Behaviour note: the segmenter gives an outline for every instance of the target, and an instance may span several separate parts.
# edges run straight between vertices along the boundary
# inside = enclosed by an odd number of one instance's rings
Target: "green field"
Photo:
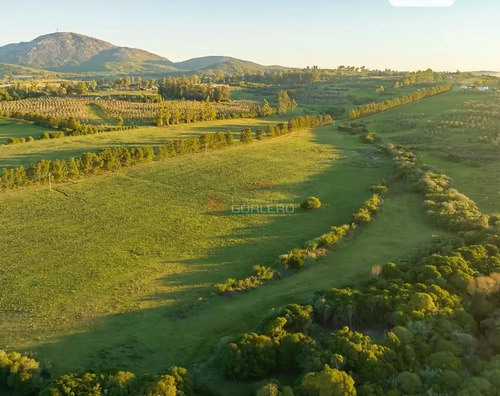
[[[10,119],[0,118],[0,145],[4,144],[8,139],[13,138],[26,138],[30,136],[36,138],[48,130],[47,128],[43,128],[32,124],[27,122],[15,120]],[[4,148],[0,146],[0,151]]]
[[[237,139],[240,131],[245,128],[250,128],[254,130],[260,128],[264,129],[270,124],[278,123],[285,119],[284,115],[267,117],[268,118],[254,119],[220,120],[207,122],[161,127],[142,127],[130,130],[100,133],[92,135],[69,137],[58,139],[37,141],[28,143],[4,146],[0,146],[0,169],[21,166],[27,166],[42,159],[66,159],[72,157],[80,156],[83,152],[94,151],[104,147],[150,145],[160,145],[169,140],[190,137],[197,137],[204,133],[223,132],[232,131]],[[42,133],[42,129],[30,124],[21,124],[18,128],[19,133],[15,136],[21,137],[38,128],[40,132],[34,136]],[[294,116],[292,112],[286,115],[289,119]],[[0,125],[0,131],[4,128]],[[27,128],[26,132],[22,128]]]
[[[193,358],[200,346],[197,337],[175,328],[186,321],[178,316],[201,298],[210,300],[196,310],[199,326],[204,327],[204,307],[229,301],[219,298],[211,299],[214,284],[228,278],[249,276],[253,264],[273,265],[279,255],[326,231],[332,225],[349,221],[351,214],[369,197],[368,186],[386,176],[391,169],[386,160],[373,156],[353,137],[340,135],[330,126],[310,131],[299,132],[281,141],[272,140],[203,155],[181,157],[119,173],[58,186],[51,192],[46,189],[33,189],[2,194],[0,214],[4,220],[0,243],[8,259],[1,282],[0,309],[5,312],[0,331],[0,344],[16,349],[39,351],[40,356],[52,360],[58,372],[65,368],[111,364],[122,365],[142,371],[154,370],[165,364],[183,363]],[[239,215],[220,218],[205,214],[206,193],[243,188],[269,180],[292,191],[297,202],[310,195],[317,195],[324,203],[324,209],[315,213],[298,212],[293,215]],[[216,343],[223,330],[219,328],[211,334],[205,334],[207,347]],[[256,324],[249,320],[240,328],[251,328]],[[158,323],[145,333],[148,323]],[[127,330],[117,338],[117,328]],[[82,337],[82,342],[69,341],[74,337]],[[110,348],[110,337],[116,341]],[[223,331],[233,332],[230,326]]]
[[[363,144],[359,136],[337,131],[335,124],[309,130],[304,129],[285,136],[245,145],[241,143],[221,150],[178,157],[53,186],[51,191],[45,186],[0,193],[0,250],[3,260],[0,269],[0,349],[32,352],[57,375],[69,370],[113,367],[138,373],[158,372],[173,365],[187,366],[197,377],[212,383],[225,395],[242,395],[247,386],[222,379],[209,358],[223,341],[256,328],[263,317],[273,309],[291,302],[307,302],[313,291],[359,283],[369,275],[373,266],[408,260],[434,235],[444,235],[425,220],[421,196],[409,192],[400,180],[391,185],[380,213],[351,239],[343,240],[337,248],[298,273],[284,271],[285,276],[253,291],[222,297],[215,294],[214,285],[229,278],[241,279],[252,275],[252,266],[258,264],[280,269],[279,256],[328,231],[331,226],[350,222],[353,214],[370,196],[369,186],[391,176],[393,162],[379,153],[374,145]],[[482,94],[454,91],[360,119],[386,143],[402,144],[417,153],[421,159],[452,177],[454,186],[477,202],[485,213],[500,212],[500,155],[493,131],[499,98],[494,93]],[[143,127],[131,130],[49,140],[0,147],[0,168],[26,166],[41,159],[64,159],[104,147],[164,144],[168,140],[197,136],[204,133],[239,131],[245,128],[256,130],[330,105],[313,97],[289,113],[265,118],[226,120],[162,127]],[[207,194],[220,196],[267,182],[285,189],[296,210],[292,215],[256,214],[214,216],[207,213]],[[377,96],[372,91],[382,79],[371,79],[362,87],[359,79],[317,84],[308,89],[329,97],[334,87],[362,96]],[[0,119],[0,139],[38,135],[46,130],[29,124]],[[298,204],[311,195],[319,197],[324,205],[317,211],[303,211]],[[242,89],[234,91],[238,98],[258,100],[258,91]],[[271,197],[265,189],[257,190],[252,199],[259,203]],[[489,109],[479,122],[471,101]],[[416,90],[414,86],[398,90],[396,96]]]
[[[476,124],[444,128],[438,124],[442,120],[467,119],[466,102],[472,101],[494,107],[500,105],[500,97],[492,93],[465,92],[456,90],[455,91],[424,100],[420,102],[398,108],[363,119],[369,128],[379,134],[382,139],[398,144],[406,144],[419,154],[424,162],[436,167],[451,177],[456,188],[477,202],[481,210],[490,214],[500,211],[500,139],[495,142],[478,140],[487,131],[500,134],[497,129],[498,117],[494,112],[485,113],[481,118],[481,123],[473,119]],[[402,118],[403,123],[398,124]]]

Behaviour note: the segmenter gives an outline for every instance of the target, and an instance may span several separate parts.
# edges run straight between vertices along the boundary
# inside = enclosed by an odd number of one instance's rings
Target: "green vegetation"
[[[235,331],[233,320],[224,315],[212,324],[219,326],[210,330],[204,325],[192,323],[188,313],[196,308],[216,313],[225,302],[198,302],[198,298],[208,298],[214,285],[229,277],[244,279],[255,264],[270,266],[281,253],[316,236],[332,224],[343,224],[368,196],[367,186],[384,177],[388,169],[387,165],[366,167],[356,156],[333,162],[337,155],[331,145],[336,144],[338,150],[362,149],[362,145],[335,134],[330,126],[316,129],[317,143],[312,142],[310,132],[296,132],[278,143],[270,140],[211,153],[194,161],[192,156],[183,156],[103,177],[96,177],[72,184],[58,186],[56,190],[35,190],[6,193],[1,197],[5,232],[1,232],[2,246],[18,246],[8,253],[11,258],[2,285],[2,308],[8,312],[15,306],[22,309],[22,314],[9,314],[2,323],[2,345],[7,343],[17,349],[26,347],[52,359],[59,373],[63,367],[80,367],[90,364],[116,365],[120,360],[133,370],[137,361],[142,370],[156,371],[163,364],[185,364],[195,358],[200,348],[197,335],[181,341],[188,328],[204,329],[203,341],[205,353],[223,333],[231,334]],[[291,215],[254,215],[218,217],[205,214],[207,193],[241,188],[269,178],[269,168],[274,169],[272,181],[280,186],[290,186],[299,201],[313,192],[321,196],[324,206],[321,212]],[[93,329],[82,337],[94,340],[92,348],[85,340],[85,347],[75,350],[73,338],[75,330]],[[156,353],[148,352],[147,362],[143,358],[127,359],[131,352],[119,346],[129,338],[131,333],[136,341],[131,344],[139,357],[152,348]],[[19,216],[29,215],[24,208],[37,206],[37,215],[29,222],[21,221]],[[119,328],[127,329],[109,347],[109,336],[116,337],[115,320],[123,321]],[[30,243],[43,233],[45,239],[43,246]],[[22,339],[24,326],[30,326],[30,340]],[[251,315],[239,324],[243,330],[256,315]],[[69,300],[72,308],[62,315],[61,309]],[[186,181],[185,173],[205,176]],[[79,241],[80,248],[76,250],[66,240]],[[141,207],[141,217],[136,217],[132,207]],[[30,270],[34,261],[44,272]],[[300,221],[300,236],[295,232],[297,219]],[[157,314],[165,315],[165,321],[156,321]],[[180,322],[174,321],[181,315],[189,317]],[[102,324],[95,328],[93,324],[99,317]],[[288,295],[288,290],[280,288],[282,297]],[[17,239],[18,232],[26,236],[21,240]],[[347,185],[341,180],[357,180]],[[71,274],[71,283],[66,282],[67,274]],[[163,332],[170,334],[167,344]],[[260,231],[253,235],[250,230],[256,228]],[[259,304],[252,308],[261,313]],[[63,343],[54,343],[57,336]],[[71,348],[71,355],[62,351]],[[339,183],[326,183],[333,179]]]
[[[301,208],[306,209],[317,209],[321,208],[321,201],[316,197],[310,196],[312,197],[306,198],[308,199],[301,203]]]
[[[369,115],[389,109],[414,102],[427,97],[437,95],[441,93],[450,91],[453,87],[450,85],[443,85],[423,89],[408,95],[399,98],[377,103],[372,103],[360,106],[354,109],[349,112],[349,118],[353,119]]]
[[[30,136],[35,137],[42,134],[47,130],[37,126],[26,122],[10,119],[0,118],[0,144],[6,143],[11,139],[16,139],[29,138]]]
[[[108,45],[110,58],[99,49],[89,59],[67,68],[124,70],[123,74],[100,79],[11,82],[8,75],[0,92],[0,114],[28,121],[0,118],[0,178],[2,264],[0,270],[0,350],[0,387],[0,395],[5,388],[18,395],[182,395],[241,394],[301,396],[356,394],[364,395],[441,394],[495,394],[498,384],[498,288],[500,268],[499,149],[498,123],[500,110],[496,79],[459,73],[377,71],[351,67],[276,70],[232,59],[202,59],[182,63],[189,77],[130,74],[125,70],[163,70],[180,66],[148,54],[95,41],[96,46]],[[491,91],[451,89],[447,83],[491,84]],[[47,44],[65,37],[70,46],[75,36],[49,36],[39,41]],[[268,211],[271,205],[293,208],[290,212]]]

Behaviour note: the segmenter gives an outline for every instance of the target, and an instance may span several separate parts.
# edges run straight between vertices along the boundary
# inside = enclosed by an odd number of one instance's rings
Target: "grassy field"
[[[0,194],[0,252],[2,259],[0,270],[0,349],[33,351],[39,360],[50,363],[54,376],[71,369],[109,366],[138,372],[157,372],[172,365],[185,365],[200,378],[216,382],[224,395],[239,395],[246,390],[221,379],[205,359],[225,339],[254,329],[265,314],[277,306],[292,302],[306,302],[313,291],[359,282],[369,274],[372,266],[407,259],[434,234],[442,233],[430,226],[423,217],[422,197],[409,193],[398,183],[392,186],[380,213],[356,236],[305,270],[246,293],[235,294],[232,298],[215,296],[213,285],[230,277],[238,279],[252,275],[252,265],[278,266],[278,256],[329,230],[330,226],[345,223],[370,195],[368,187],[391,174],[391,161],[377,154],[373,146],[361,143],[359,137],[340,132],[332,125],[246,145],[237,145],[221,151],[181,157],[55,186],[52,191],[39,187]],[[455,187],[475,200],[484,212],[500,212],[500,155],[492,137],[481,140],[496,122],[492,110],[479,123],[465,102],[474,101],[486,106],[498,106],[496,95],[455,91],[361,119],[386,142],[400,143],[416,151],[424,162],[434,165],[452,177]],[[261,119],[225,120],[158,128],[154,127],[0,147],[0,168],[24,165],[43,159],[66,158],[110,146],[158,145],[168,140],[215,132],[253,130],[303,114],[316,106],[314,99],[289,113]],[[213,216],[206,213],[207,194],[223,195],[230,191],[241,190],[268,181],[286,190],[297,210],[289,215],[260,214]],[[309,212],[298,209],[299,202],[312,194],[323,201],[322,210]],[[16,137],[28,132],[30,124],[15,124]],[[257,201],[269,199],[268,192],[259,189],[252,198]],[[0,139],[7,138],[7,125],[0,120]],[[370,91],[379,82],[374,79],[357,94]],[[449,120],[466,120],[460,127],[446,125]],[[236,91],[243,99],[249,92]]]
[[[19,121],[10,119],[0,118],[0,145],[1,145],[5,143],[9,138],[26,138],[30,136],[36,138],[48,130],[47,128],[43,128],[32,124],[27,122]],[[0,146],[0,150],[3,148]]]
[[[500,213],[500,138],[495,142],[495,132],[500,136],[497,128],[498,116],[495,110],[500,104],[500,98],[492,93],[467,92],[456,90],[449,93],[426,99],[420,102],[398,108],[363,119],[371,130],[375,131],[385,141],[406,145],[418,153],[423,161],[436,167],[451,177],[456,188],[477,202],[480,209],[487,213]],[[466,105],[470,101],[486,106],[479,115]],[[462,121],[465,125],[449,126],[446,122]],[[488,133],[492,138],[484,139]]]
[[[0,169],[21,166],[27,166],[42,159],[64,159],[80,155],[84,152],[95,151],[102,147],[150,145],[164,144],[168,140],[190,137],[197,137],[204,133],[233,131],[236,139],[243,128],[250,128],[254,130],[260,128],[264,129],[270,124],[274,124],[299,115],[299,110],[282,115],[256,119],[221,120],[161,127],[141,127],[137,129],[104,133],[84,136],[67,137],[62,139],[44,140],[21,144],[5,146],[0,146]],[[35,136],[39,135],[42,129],[30,124],[20,124],[16,136],[22,137],[21,130],[28,128],[22,134],[31,133],[36,128],[41,130]],[[0,123],[0,132],[4,128]]]
[[[200,342],[213,346],[224,332],[229,335],[235,329],[226,322],[212,331],[190,334],[183,328],[188,322],[181,317],[196,305],[197,329],[217,320],[217,308],[204,315],[206,305],[232,303],[227,300],[211,297],[213,284],[231,277],[239,278],[250,275],[253,264],[273,265],[279,255],[328,230],[329,226],[349,221],[351,215],[369,196],[368,186],[386,176],[391,169],[386,160],[372,156],[354,137],[340,135],[331,126],[317,129],[313,135],[308,131],[299,132],[281,141],[268,141],[193,157],[181,157],[131,170],[58,186],[51,192],[46,189],[32,189],[2,194],[0,211],[3,221],[0,242],[5,260],[2,267],[0,306],[2,312],[0,347],[38,351],[40,358],[52,360],[57,373],[69,367],[96,367],[102,364],[111,364],[140,371],[157,371],[162,365],[189,362],[199,352]],[[317,195],[325,204],[320,212],[309,213],[298,211],[292,215],[239,215],[218,218],[205,213],[206,193],[245,188],[268,180],[292,191],[296,203],[310,195]],[[238,326],[250,328],[255,324],[249,321]]]

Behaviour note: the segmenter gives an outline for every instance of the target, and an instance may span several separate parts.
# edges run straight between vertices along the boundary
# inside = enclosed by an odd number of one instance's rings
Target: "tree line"
[[[17,83],[5,88],[0,89],[0,101],[10,101],[31,98],[35,98],[47,96],[83,95],[97,90],[98,85],[96,81],[92,79],[92,81],[58,82],[60,83],[48,83],[42,84],[35,81],[28,83]]]
[[[132,126],[100,127],[93,126],[87,125],[81,125],[75,130],[65,131],[45,132],[36,139],[31,136],[24,138],[10,138],[6,141],[5,145],[9,145],[33,142],[33,141],[38,140],[46,140],[57,139],[66,137],[71,136],[78,136],[117,131],[136,129],[139,127],[137,126]]]
[[[214,394],[206,385],[194,380],[193,376],[185,368],[175,366],[160,374],[149,374],[137,375],[131,372],[107,368],[97,372],[91,371],[80,371],[70,372],[52,379],[48,370],[32,357],[15,352],[8,353],[0,349],[0,387],[8,389],[18,396],[61,396],[72,395],[76,396],[127,395],[133,396],[182,395],[186,396],[205,395],[209,396]]]
[[[451,85],[443,85],[426,88],[421,90],[407,95],[382,102],[375,102],[360,106],[349,111],[349,118],[353,119],[370,115],[399,106],[407,104],[432,96],[445,92],[451,91],[452,87]]]
[[[438,80],[442,80],[442,73],[436,73],[430,68],[422,72],[421,70],[415,72],[411,72],[405,75],[403,79],[395,82],[394,88],[399,88],[416,84],[423,83],[432,83]]]
[[[404,180],[417,192],[424,196],[424,208],[429,219],[438,227],[452,232],[467,231],[474,231],[486,229],[490,226],[490,219],[488,215],[481,213],[475,202],[468,197],[451,187],[451,180],[445,175],[430,167],[418,163],[416,155],[402,147],[389,144],[385,149],[392,157],[396,167],[396,176]]]
[[[181,99],[203,101],[225,102],[231,100],[231,91],[229,85],[214,85],[211,83],[205,84],[200,82],[198,76],[190,78],[186,77],[178,78],[171,78],[173,77],[164,78],[158,88],[159,95],[165,99]]]
[[[232,132],[219,132],[211,134],[205,134],[197,138],[177,139],[156,147],[156,154],[154,148],[150,146],[132,147],[128,148],[123,146],[101,149],[94,153],[84,153],[78,158],[73,157],[67,160],[49,160],[43,159],[34,164],[31,164],[27,170],[22,166],[11,169],[3,169],[0,178],[0,190],[6,191],[33,185],[47,185],[51,181],[60,182],[110,171],[115,171],[155,160],[163,160],[170,157],[214,150],[233,145],[235,141]],[[332,121],[330,115],[308,116],[300,117],[278,126],[268,126],[270,131],[280,131],[268,137],[279,136],[301,128],[321,125]],[[253,133],[250,129],[250,140],[246,142],[240,138],[242,142],[249,143],[253,141]],[[242,135],[249,132],[244,130]]]

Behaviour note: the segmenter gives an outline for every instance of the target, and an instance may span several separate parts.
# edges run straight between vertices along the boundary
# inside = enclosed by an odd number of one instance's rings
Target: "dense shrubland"
[[[125,395],[136,396],[182,395],[186,396],[203,395],[209,395],[213,393],[203,385],[196,384],[191,375],[184,367],[173,367],[165,373],[152,375],[136,375],[131,372],[108,369],[99,372],[89,371],[80,371],[67,373],[57,378],[50,379],[47,369],[42,369],[40,363],[30,357],[13,352],[8,354],[0,349],[0,386],[9,389],[17,396],[66,396],[70,395],[77,396]]]

